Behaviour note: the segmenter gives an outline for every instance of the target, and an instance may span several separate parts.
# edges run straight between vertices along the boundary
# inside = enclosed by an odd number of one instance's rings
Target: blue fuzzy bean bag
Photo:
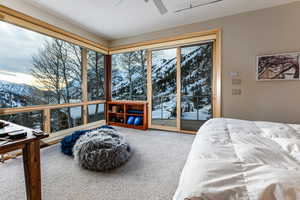
[[[97,128],[88,130],[82,130],[76,131],[70,135],[66,136],[61,142],[61,149],[62,153],[63,153],[69,156],[73,156],[73,147],[78,139],[83,135],[90,132],[104,128],[109,129],[113,129],[114,131],[114,128],[110,126],[104,125]]]

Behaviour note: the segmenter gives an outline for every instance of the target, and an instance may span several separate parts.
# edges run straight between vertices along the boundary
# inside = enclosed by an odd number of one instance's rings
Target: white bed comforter
[[[285,124],[266,122],[256,122],[219,118],[210,120],[200,128],[196,137],[184,168],[182,172],[177,190],[172,200],[182,200],[186,199],[199,200],[300,200],[300,125]]]

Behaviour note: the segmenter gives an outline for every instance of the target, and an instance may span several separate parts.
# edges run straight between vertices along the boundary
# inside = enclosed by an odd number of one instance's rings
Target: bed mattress
[[[300,200],[300,125],[254,121],[249,121],[220,118],[207,121],[199,130],[196,136],[180,178],[179,184],[175,194],[172,200],[183,200],[187,199],[196,200]]]

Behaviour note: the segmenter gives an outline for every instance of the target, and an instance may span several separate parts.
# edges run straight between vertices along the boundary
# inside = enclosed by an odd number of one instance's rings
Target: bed
[[[199,130],[196,136],[179,181],[178,187],[172,200],[300,200],[300,125],[253,121],[249,121],[220,118],[207,121]]]

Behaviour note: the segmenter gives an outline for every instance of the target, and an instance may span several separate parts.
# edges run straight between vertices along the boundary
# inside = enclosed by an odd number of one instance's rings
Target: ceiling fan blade
[[[161,15],[162,13],[162,15],[167,13],[168,11],[163,2],[161,1],[163,0],[153,0],[153,1],[160,13]]]
[[[115,6],[119,6],[122,2],[123,4],[123,0],[119,0],[116,4],[115,2]]]
[[[185,8],[178,10],[174,11],[175,13],[182,12],[182,11],[189,10],[195,8],[204,6],[214,4],[222,1],[224,0],[212,0],[214,1],[209,2],[196,5]]]

